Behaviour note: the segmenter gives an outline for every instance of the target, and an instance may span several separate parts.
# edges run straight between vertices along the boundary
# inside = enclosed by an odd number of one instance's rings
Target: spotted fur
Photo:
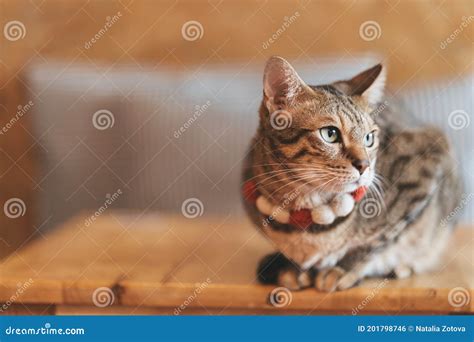
[[[284,286],[291,282],[293,288],[309,282],[300,282],[304,273],[319,290],[331,291],[349,288],[365,277],[392,274],[402,277],[434,269],[449,238],[453,223],[441,224],[442,220],[454,209],[460,198],[460,185],[447,141],[443,134],[432,128],[415,129],[402,124],[398,114],[382,96],[385,79],[384,69],[378,65],[348,80],[317,86],[306,85],[289,63],[279,57],[272,57],[267,64],[264,77],[264,96],[259,112],[260,124],[244,165],[244,181],[251,180],[257,184],[258,191],[276,205],[284,205],[287,210],[306,208],[311,209],[330,201],[342,193],[350,192],[362,185],[370,187],[367,195],[346,217],[338,217],[333,223],[326,225],[313,224],[305,230],[274,221],[258,212],[253,204],[245,203],[247,211],[257,226],[275,245],[278,254],[263,260],[258,269],[260,279],[277,283]],[[340,142],[329,143],[323,139],[321,129],[328,126],[336,127],[340,134]],[[283,128],[273,121],[279,114],[290,123]],[[371,131],[376,138],[372,146],[363,141]],[[369,204],[377,211],[367,213]],[[289,281],[289,275],[295,275],[293,282]]]

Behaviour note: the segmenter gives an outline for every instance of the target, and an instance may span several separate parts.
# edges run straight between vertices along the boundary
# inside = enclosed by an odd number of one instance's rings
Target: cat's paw
[[[343,290],[353,287],[359,280],[359,277],[353,272],[348,272],[338,266],[326,269],[319,271],[317,275],[316,274],[315,285],[316,289],[323,292],[331,292]]]
[[[287,269],[281,271],[278,276],[277,285],[287,288],[294,291],[299,290],[310,287],[312,284],[312,278],[309,272],[305,271],[299,272],[293,269]]]
[[[339,280],[343,277],[346,272],[342,268],[338,267],[334,267],[318,271],[315,281],[315,286],[318,291],[327,292],[331,292],[335,291]]]

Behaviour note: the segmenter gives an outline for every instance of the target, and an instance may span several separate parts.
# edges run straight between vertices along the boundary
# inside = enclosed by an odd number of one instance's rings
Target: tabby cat
[[[385,70],[381,65],[377,65],[348,80],[325,85],[313,86],[306,84],[287,61],[280,57],[271,57],[267,63],[264,73],[263,99],[259,112],[260,123],[244,165],[245,204],[246,210],[256,225],[274,244],[278,252],[264,257],[257,270],[259,280],[293,289],[315,286],[319,291],[334,291],[350,288],[366,277],[391,275],[400,278],[435,268],[448,241],[454,222],[440,223],[455,207],[460,197],[461,189],[446,137],[435,128],[415,128],[403,125],[398,114],[383,96],[385,81]],[[291,223],[290,212],[300,212],[303,208],[311,211],[312,222],[303,227]],[[350,197],[360,188],[365,194],[359,203]]]

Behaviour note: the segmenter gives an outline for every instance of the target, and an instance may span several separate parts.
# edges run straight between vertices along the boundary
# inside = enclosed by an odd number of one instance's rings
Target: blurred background
[[[226,1],[222,0],[180,1],[124,0],[118,1],[0,0],[0,203],[4,209],[0,218],[0,256],[7,254],[82,210],[96,210],[100,207],[130,209],[143,213],[158,211],[180,212],[184,202],[196,198],[203,211],[225,216],[241,214],[239,195],[240,169],[247,145],[256,128],[263,66],[269,55],[281,55],[290,61],[308,83],[317,84],[348,77],[381,60],[388,68],[388,92],[400,99],[417,122],[434,124],[445,130],[455,145],[457,158],[466,183],[467,203],[472,199],[473,145],[472,131],[474,5],[470,0],[436,1]],[[472,202],[465,211],[472,213]]]

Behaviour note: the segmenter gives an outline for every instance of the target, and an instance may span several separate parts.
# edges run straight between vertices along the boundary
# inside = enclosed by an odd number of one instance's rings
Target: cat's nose
[[[358,159],[358,160],[353,161],[352,164],[359,172],[361,176],[364,172],[369,166],[369,161],[365,159],[363,160]]]

